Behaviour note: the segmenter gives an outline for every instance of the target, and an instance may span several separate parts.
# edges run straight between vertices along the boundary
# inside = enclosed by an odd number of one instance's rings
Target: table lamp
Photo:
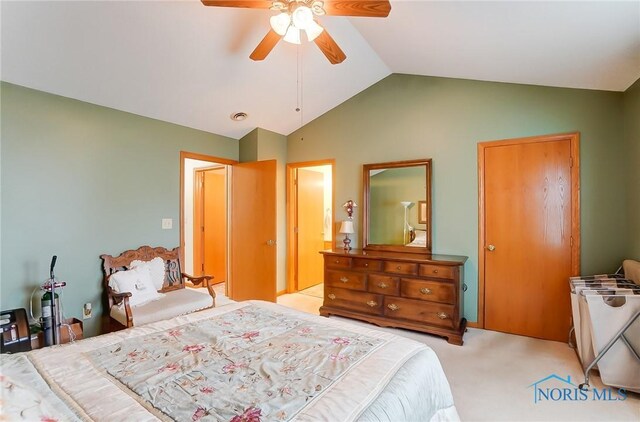
[[[342,221],[339,231],[340,233],[345,234],[345,238],[343,240],[344,246],[344,250],[348,250],[347,251],[352,249],[350,245],[351,241],[350,237],[349,239],[349,234],[353,234],[354,232],[353,222],[349,220],[345,220],[347,221]]]

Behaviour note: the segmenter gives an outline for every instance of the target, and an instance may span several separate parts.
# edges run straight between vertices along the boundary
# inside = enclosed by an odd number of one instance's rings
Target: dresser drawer
[[[371,314],[382,314],[383,297],[379,295],[339,288],[325,286],[324,306],[336,307]]]
[[[352,258],[348,257],[335,256],[325,255],[325,266],[329,268],[350,268],[351,266]]]
[[[390,295],[395,296],[399,296],[399,289],[400,281],[398,277],[395,277],[377,274],[368,274],[368,291],[380,294]]]
[[[402,274],[417,275],[418,265],[414,263],[410,263],[390,261],[384,261],[384,271],[386,272]]]
[[[384,315],[396,319],[403,319],[420,322],[447,328],[456,328],[454,325],[454,305],[439,304],[432,302],[394,297],[384,297]]]
[[[419,275],[424,276],[438,278],[451,279],[455,279],[455,268],[450,266],[446,266],[429,264],[420,264]]]
[[[325,274],[325,285],[330,286],[363,291],[366,290],[366,274],[344,271],[327,271]]]
[[[382,262],[380,261],[369,259],[357,259],[353,258],[353,268],[371,271],[380,271],[382,268]]]
[[[401,296],[411,298],[435,302],[451,304],[455,304],[456,295],[454,285],[447,282],[429,281],[403,278],[401,281]]]

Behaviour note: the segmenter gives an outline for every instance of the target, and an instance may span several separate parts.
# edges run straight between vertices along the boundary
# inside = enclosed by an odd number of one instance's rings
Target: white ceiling
[[[5,81],[238,139],[257,126],[286,135],[392,73],[401,73],[554,86],[623,91],[640,77],[640,1],[562,2],[513,2],[392,0],[392,10],[388,19],[327,17],[319,19],[348,56],[346,62],[331,66],[313,43],[297,47],[281,41],[263,63],[251,61],[248,56],[268,30],[270,11],[207,7],[196,1],[1,1],[1,78]],[[233,122],[228,116],[240,110],[250,114],[244,122]],[[296,112],[299,84],[302,88],[302,113]],[[298,54],[302,77],[298,78]]]

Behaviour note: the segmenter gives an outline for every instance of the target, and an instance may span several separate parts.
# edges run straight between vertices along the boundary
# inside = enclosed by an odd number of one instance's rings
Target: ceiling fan
[[[259,61],[264,59],[281,39],[294,44],[300,44],[300,33],[304,31],[309,41],[313,41],[332,64],[338,64],[345,60],[346,56],[334,40],[322,26],[316,21],[315,17],[324,15],[333,16],[374,17],[387,17],[391,9],[390,1],[386,0],[378,1],[366,0],[226,0],[201,0],[205,6],[269,9],[280,13],[270,18],[271,29],[250,55],[251,60]]]

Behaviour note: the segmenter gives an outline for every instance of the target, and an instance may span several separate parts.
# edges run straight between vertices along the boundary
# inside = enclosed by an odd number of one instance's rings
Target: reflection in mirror
[[[370,164],[364,166],[365,207],[363,211],[365,224],[364,241],[365,249],[403,250],[407,252],[431,252],[431,235],[430,160],[404,161],[406,162]]]
[[[418,202],[425,200],[425,190],[426,170],[424,166],[412,167],[370,170],[370,243],[377,244],[405,245],[411,242],[410,235],[413,230],[420,230],[424,232],[426,224],[418,224]]]

